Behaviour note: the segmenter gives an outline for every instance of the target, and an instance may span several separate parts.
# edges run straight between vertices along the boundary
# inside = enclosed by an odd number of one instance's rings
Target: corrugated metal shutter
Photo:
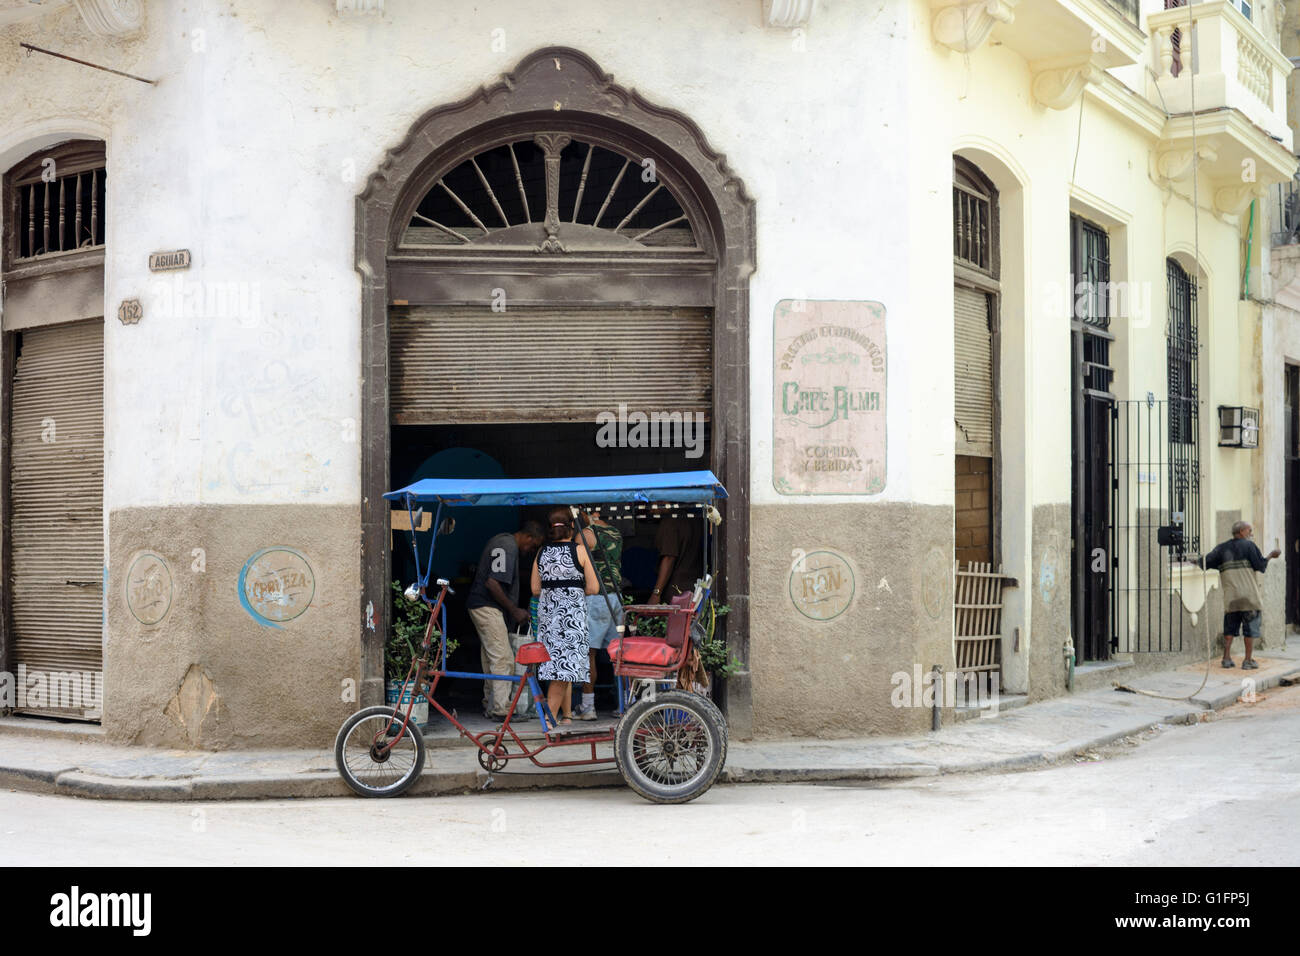
[[[631,411],[710,412],[712,400],[712,329],[709,309],[511,309],[501,314],[481,308],[410,307],[393,309],[390,318],[391,416],[395,424],[489,423],[593,421],[600,412],[617,413],[621,402]]]
[[[19,707],[20,712],[99,718],[103,705],[89,689],[102,687],[103,542],[103,321],[99,320],[25,329],[16,361],[11,396],[11,611],[14,663],[32,670],[94,674],[93,685],[82,679],[80,707]]]
[[[989,296],[984,292],[960,286],[954,286],[956,453],[984,457],[993,456],[993,408],[992,357],[989,315]]]

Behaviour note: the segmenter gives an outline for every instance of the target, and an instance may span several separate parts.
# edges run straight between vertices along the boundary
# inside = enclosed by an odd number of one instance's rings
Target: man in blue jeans
[[[1251,539],[1254,530],[1248,521],[1236,521],[1232,527],[1233,537],[1214,548],[1203,560],[1203,568],[1219,570],[1225,609],[1223,637],[1224,647],[1222,667],[1230,668],[1234,666],[1231,656],[1232,639],[1239,633],[1243,634],[1245,653],[1242,669],[1257,669],[1258,665],[1253,658],[1253,640],[1261,636],[1262,603],[1255,574],[1267,572],[1267,561],[1280,556],[1281,551],[1276,549],[1265,558]]]

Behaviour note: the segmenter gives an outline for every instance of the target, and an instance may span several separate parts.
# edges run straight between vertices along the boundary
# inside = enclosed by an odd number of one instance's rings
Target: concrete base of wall
[[[204,749],[329,745],[345,717],[356,709],[360,674],[358,512],[355,506],[221,506],[122,509],[110,513],[103,726],[113,742]],[[253,555],[278,546],[298,554],[277,553],[252,569],[241,587],[241,573]]]

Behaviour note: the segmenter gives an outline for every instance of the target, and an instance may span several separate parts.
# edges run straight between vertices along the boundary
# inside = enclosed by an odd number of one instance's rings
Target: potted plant
[[[393,605],[392,628],[384,649],[385,658],[386,700],[391,705],[397,705],[405,681],[405,693],[401,700],[403,714],[414,690],[414,681],[406,682],[413,661],[418,655],[428,621],[430,610],[422,599],[410,600],[405,597],[401,583],[395,580],[390,584],[394,593]],[[412,721],[421,727],[428,719],[428,704],[422,695],[416,702],[411,715]],[[448,655],[455,650],[457,643],[449,639],[446,646]],[[432,635],[435,642],[441,635],[436,626]]]

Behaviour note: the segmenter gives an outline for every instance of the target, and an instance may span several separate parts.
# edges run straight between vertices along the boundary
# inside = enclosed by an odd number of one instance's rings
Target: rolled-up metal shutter
[[[10,591],[14,665],[27,667],[29,688],[33,671],[77,676],[78,695],[68,693],[70,677],[47,677],[48,706],[18,707],[19,712],[97,719],[102,711],[103,553],[103,321],[95,320],[23,330],[11,389],[10,552]]]
[[[987,293],[961,286],[954,286],[956,454],[991,457],[993,453],[993,405],[992,356],[989,314],[989,297]]]
[[[632,411],[701,412],[709,417],[712,401],[711,311],[704,309],[562,309],[518,308],[496,313],[484,308],[394,307],[390,316],[391,413],[394,424],[429,424],[594,421],[602,411],[617,414],[621,402]]]

